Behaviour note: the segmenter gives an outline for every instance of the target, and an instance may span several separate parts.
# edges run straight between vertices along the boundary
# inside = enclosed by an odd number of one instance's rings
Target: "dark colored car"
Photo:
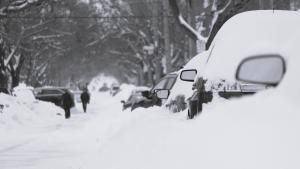
[[[62,107],[62,95],[66,92],[70,93],[72,97],[73,98],[75,98],[74,97],[73,93],[67,88],[52,88],[48,87],[50,88],[36,88],[35,91],[35,98],[39,100],[50,102],[51,102],[58,106]],[[73,100],[73,104],[74,103],[74,99]]]
[[[131,107],[131,110],[133,110],[139,107],[143,107],[146,108],[154,106],[161,106],[162,104],[162,99],[159,99],[156,94],[157,91],[164,89],[170,90],[172,88],[176,81],[177,77],[177,73],[169,73],[164,77],[150,90],[138,90],[132,93],[130,97],[126,100],[128,101],[122,101],[123,105],[123,110],[127,109],[127,108]]]

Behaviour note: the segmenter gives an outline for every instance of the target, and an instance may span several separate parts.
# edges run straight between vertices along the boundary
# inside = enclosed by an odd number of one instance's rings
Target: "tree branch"
[[[33,5],[37,5],[41,3],[43,3],[41,2],[45,0],[16,0],[12,2],[7,6],[2,8],[0,8],[0,17],[3,16],[7,16],[8,14],[9,13],[14,12],[18,12],[24,10]]]

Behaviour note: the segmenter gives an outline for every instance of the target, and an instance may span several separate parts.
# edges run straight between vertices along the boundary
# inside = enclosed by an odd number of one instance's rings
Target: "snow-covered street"
[[[194,120],[187,120],[184,112],[176,114],[170,113],[166,108],[154,107],[147,109],[138,109],[132,112],[130,110],[122,111],[120,100],[128,97],[132,87],[125,85],[120,93],[113,98],[109,93],[93,92],[87,115],[82,112],[81,105],[77,105],[77,113],[74,109],[71,119],[66,120],[61,116],[57,116],[56,120],[43,124],[35,119],[27,118],[33,120],[31,125],[17,125],[13,123],[5,128],[5,124],[1,124],[0,157],[0,169],[90,169],[103,168],[108,169],[171,168],[176,169],[205,167],[210,168],[239,168],[243,166],[247,168],[280,168],[289,164],[293,164],[294,168],[298,166],[299,149],[298,142],[300,137],[297,133],[298,120],[300,116],[293,111],[298,108],[297,102],[283,103],[289,105],[289,109],[282,108],[266,109],[264,114],[250,113],[251,110],[241,112],[243,105],[249,105],[256,104],[259,98],[272,97],[264,101],[260,101],[262,105],[270,102],[275,103],[283,100],[278,97],[273,97],[272,90],[253,97],[246,98],[241,100],[234,100],[229,103],[225,100],[215,101],[218,106],[211,105],[206,107],[206,113]],[[253,107],[257,111],[263,107]],[[43,120],[47,121],[48,116],[44,116]],[[223,109],[232,110],[224,113]],[[271,117],[270,123],[265,121]],[[281,116],[284,110],[285,116]]]
[[[46,168],[95,168],[100,160],[101,155],[108,143],[112,141],[115,136],[130,125],[139,126],[136,130],[130,132],[147,132],[154,137],[162,137],[159,135],[154,135],[153,131],[159,131],[161,127],[168,127],[172,126],[172,117],[170,113],[161,113],[160,108],[153,108],[149,110],[143,109],[134,112],[126,111],[122,111],[121,99],[126,99],[130,93],[125,91],[113,98],[109,93],[104,93],[96,92],[92,93],[92,101],[88,108],[88,113],[84,114],[80,104],[76,106],[76,110],[72,109],[72,116],[70,120],[65,120],[62,116],[58,116],[57,121],[53,121],[53,124],[46,123],[45,125],[41,124],[29,126],[19,126],[13,125],[5,131],[1,132],[0,149],[0,168],[3,169],[17,168],[22,169],[26,168],[31,169]],[[174,120],[180,120],[184,121],[185,117],[174,116]],[[127,138],[132,141],[144,138]],[[149,128],[149,123],[155,124],[150,126],[154,128]],[[159,117],[162,123],[156,119]],[[43,120],[47,121],[47,116]],[[162,140],[161,144],[166,144]]]

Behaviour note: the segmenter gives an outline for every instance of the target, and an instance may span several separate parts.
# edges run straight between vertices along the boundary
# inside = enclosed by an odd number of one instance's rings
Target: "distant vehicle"
[[[51,102],[58,106],[62,107],[62,95],[66,92],[70,93],[73,98],[73,102],[74,100],[74,95],[70,89],[66,88],[56,87],[58,88],[52,87],[45,87],[41,88],[36,88],[34,92],[35,94],[35,98],[39,100],[50,102]],[[75,106],[75,103],[74,104]]]
[[[99,92],[106,92],[110,90],[110,89],[107,84],[108,83],[104,83],[102,87],[100,89],[99,87]]]
[[[115,83],[114,82],[111,86],[110,91],[110,93],[113,97],[114,96],[118,93],[119,93],[120,89],[120,85]]]
[[[127,109],[127,108],[131,107],[131,110],[133,110],[139,107],[143,107],[146,108],[154,106],[161,106],[162,104],[162,100],[166,99],[168,98],[163,98],[159,99],[156,94],[159,90],[167,89],[168,91],[171,90],[175,82],[177,77],[177,73],[169,73],[158,82],[153,88],[149,90],[141,89],[135,90],[127,100],[128,101],[122,101],[123,105],[123,110]]]

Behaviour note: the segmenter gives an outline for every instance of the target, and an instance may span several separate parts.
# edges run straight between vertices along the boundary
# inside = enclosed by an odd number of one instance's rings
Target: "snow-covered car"
[[[70,93],[73,98],[74,105],[75,105],[74,96],[73,92],[70,89],[61,87],[43,87],[41,88],[36,88],[34,89],[35,97],[36,99],[44,101],[51,102],[58,106],[62,107],[62,95],[66,92]]]
[[[120,92],[120,85],[117,83],[113,83],[110,88],[110,93],[113,97],[114,96],[118,93]]]
[[[194,79],[198,73],[202,71],[206,62],[209,52],[205,51],[201,53],[192,58],[182,69],[178,71],[178,76],[175,83],[173,87],[170,91],[161,90],[158,94],[162,97],[164,98],[168,98],[164,105],[169,108],[172,112],[179,112],[187,108],[187,98],[191,96],[192,92],[193,92],[192,87],[194,80]],[[164,95],[168,93],[168,96]]]
[[[189,104],[188,117],[193,118],[195,114],[202,111],[202,105],[213,100],[213,97],[221,97],[226,99],[240,97],[246,95],[252,95],[259,91],[269,88],[271,86],[264,84],[257,84],[249,82],[243,82],[236,80],[234,75],[229,78],[229,72],[235,72],[234,70],[243,59],[254,56],[260,57],[279,56],[283,56],[283,53],[287,53],[291,48],[295,46],[298,36],[299,32],[294,22],[299,15],[297,12],[285,11],[252,11],[239,14],[228,20],[219,31],[213,41],[208,51],[206,51],[207,57],[202,57],[205,61],[200,62],[202,67],[197,73],[196,83],[194,83],[194,92],[190,92],[193,88],[189,86],[190,89],[179,86],[176,90],[184,90],[180,93],[190,93],[186,96],[190,97],[188,100]],[[192,81],[193,70],[187,70],[185,74],[180,74],[180,79],[184,81]],[[166,97],[167,92],[158,93],[160,97]],[[194,64],[195,60],[192,59],[189,63]]]
[[[133,90],[132,91],[130,95],[126,101],[125,100],[121,100],[121,102],[123,105],[123,111],[127,109],[128,108],[132,108],[132,106],[140,101],[145,99],[147,94],[145,93],[149,93],[149,89],[146,87],[137,87]]]
[[[283,11],[253,11],[239,14],[228,20],[219,31],[214,40],[209,50],[210,55],[206,65],[205,70],[199,73],[194,93],[190,99],[189,104],[188,117],[193,118],[197,113],[202,111],[203,104],[210,102],[213,98],[211,97],[222,97],[227,99],[239,97],[247,95],[252,95],[259,91],[266,89],[275,84],[262,83],[263,84],[256,84],[257,79],[252,80],[239,81],[240,77],[236,76],[237,78],[232,74],[240,63],[248,59],[252,61],[257,57],[257,71],[248,72],[250,76],[259,77],[266,74],[265,80],[274,76],[281,75],[282,69],[279,73],[274,69],[267,70],[268,62],[266,61],[274,59],[279,63],[280,59],[290,56],[286,55],[300,38],[297,36],[299,31],[294,23],[299,13]],[[259,67],[262,60],[267,60],[262,64],[265,64],[265,67]]]
[[[223,26],[228,30],[238,27],[242,28],[240,31],[225,35],[225,31],[219,32],[219,39],[215,43],[216,50],[208,64],[219,66],[225,71],[216,71],[211,68],[207,68],[203,76],[212,82],[220,77],[233,81],[274,86],[267,90],[261,91],[252,96],[222,102],[216,97],[208,107],[204,106],[202,114],[197,120],[197,134],[201,136],[201,141],[198,140],[198,149],[204,153],[198,153],[200,161],[196,161],[204,168],[230,168],[234,169],[243,168],[252,168],[261,169],[270,168],[274,169],[287,168],[300,168],[299,158],[298,160],[300,147],[299,143],[300,115],[300,82],[299,78],[300,68],[300,50],[299,46],[300,40],[300,24],[299,22],[300,16],[299,12],[285,11],[254,11],[240,14],[231,19],[230,22]],[[262,37],[266,37],[258,43],[251,43],[246,49],[245,43]],[[240,53],[244,55],[244,58],[233,57]],[[231,56],[228,61],[224,60],[229,53]],[[256,29],[256,34],[251,33],[251,29]],[[254,52],[250,52],[254,47],[258,49]],[[224,37],[229,40],[226,45]],[[223,55],[219,55],[221,51],[223,47]],[[216,47],[221,44],[225,46]],[[235,44],[239,41],[239,45]],[[244,39],[246,34],[247,39]]]
[[[141,90],[134,90],[130,96],[127,100],[128,101],[122,101],[123,105],[123,110],[125,110],[127,108],[131,107],[131,110],[133,110],[139,107],[143,107],[146,108],[154,106],[161,106],[162,104],[162,100],[166,99],[168,98],[163,98],[159,99],[157,98],[156,93],[157,91],[165,89],[169,91],[170,90],[171,90],[175,83],[178,75],[177,72],[173,72],[168,74],[164,77],[155,85],[149,90],[146,90],[142,88]]]

